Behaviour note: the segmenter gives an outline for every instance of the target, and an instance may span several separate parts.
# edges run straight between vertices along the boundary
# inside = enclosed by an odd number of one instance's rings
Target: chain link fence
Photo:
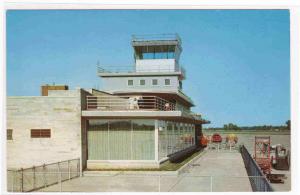
[[[29,192],[41,189],[56,184],[61,184],[61,182],[80,176],[80,159],[73,159],[49,164],[45,164],[41,166],[34,166],[30,168],[15,170],[7,170],[7,191],[12,192]]]
[[[248,151],[244,145],[243,144],[240,148],[240,151],[246,168],[249,178],[252,188],[254,192],[257,191],[271,192],[274,191],[271,185],[259,167],[254,159],[253,159]]]

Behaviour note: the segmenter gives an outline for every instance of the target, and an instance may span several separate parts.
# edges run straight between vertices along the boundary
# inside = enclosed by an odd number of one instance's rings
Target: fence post
[[[43,165],[43,175],[44,187],[48,186],[47,185],[46,178],[46,174],[45,176],[46,172],[45,174],[46,170],[45,171],[46,168],[44,163]]]
[[[78,159],[77,168],[77,176],[82,176],[80,174],[80,170],[79,166],[80,162],[80,159]]]
[[[14,192],[14,185],[15,175],[15,171],[12,171],[13,178],[12,179],[12,190],[10,191]]]
[[[33,171],[33,189],[34,191],[36,184],[35,186],[36,179],[35,170],[35,166],[32,167]]]
[[[23,168],[21,168],[21,178],[20,176],[21,182],[20,180],[21,187],[20,191],[23,192]]]
[[[59,163],[61,162],[59,162],[57,163],[57,167],[58,171],[57,169],[58,177],[58,181],[60,188],[60,192],[62,192],[62,180],[61,182],[62,177]]]
[[[71,175],[70,170],[71,172],[70,167],[70,160],[68,160],[68,173],[69,181],[71,179]]]
[[[160,189],[158,189],[160,193],[161,189],[161,176],[159,174],[159,181],[158,188]]]
[[[212,193],[213,191],[213,178],[214,177],[210,176],[210,187]]]

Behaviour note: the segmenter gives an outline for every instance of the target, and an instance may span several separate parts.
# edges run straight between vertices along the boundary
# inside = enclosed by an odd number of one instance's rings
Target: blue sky
[[[100,79],[96,75],[96,64],[99,59],[100,64],[125,66],[133,64],[133,55],[130,43],[132,34],[144,34],[177,33],[181,36],[183,51],[181,57],[181,63],[187,71],[187,78],[183,84],[184,92],[192,98],[197,106],[192,110],[201,114],[213,123],[208,126],[221,126],[229,122],[241,125],[260,125],[267,124],[280,125],[290,118],[290,75],[289,14],[288,10],[122,10],[72,10],[50,11],[7,11],[7,96],[34,96],[40,94],[40,86],[47,83],[66,84],[73,88],[80,86],[84,88],[101,87]]]

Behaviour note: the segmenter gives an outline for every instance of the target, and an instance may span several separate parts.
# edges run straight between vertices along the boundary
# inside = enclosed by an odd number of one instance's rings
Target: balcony
[[[87,99],[87,110],[108,111],[136,111],[140,110],[143,111],[147,110],[152,111],[175,111],[176,106],[175,105],[175,104],[156,96],[87,96],[86,101]]]

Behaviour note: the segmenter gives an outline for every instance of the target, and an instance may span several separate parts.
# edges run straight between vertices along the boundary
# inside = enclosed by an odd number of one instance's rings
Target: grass
[[[213,133],[211,134],[215,133],[230,134],[248,134],[250,135],[252,134],[261,135],[259,134],[264,135],[289,135],[292,133],[289,131],[271,131],[255,130],[241,130],[237,131],[231,130],[233,131],[229,130],[203,130],[204,135],[206,133]]]
[[[160,165],[160,168],[149,168],[133,169],[135,168],[129,169],[104,169],[94,170],[96,169],[90,170],[90,171],[175,171],[179,169],[181,167],[187,163],[192,159],[201,153],[204,150],[201,150],[196,152],[184,160],[178,163],[172,163],[168,160],[164,162]],[[87,170],[89,172],[88,168]]]

